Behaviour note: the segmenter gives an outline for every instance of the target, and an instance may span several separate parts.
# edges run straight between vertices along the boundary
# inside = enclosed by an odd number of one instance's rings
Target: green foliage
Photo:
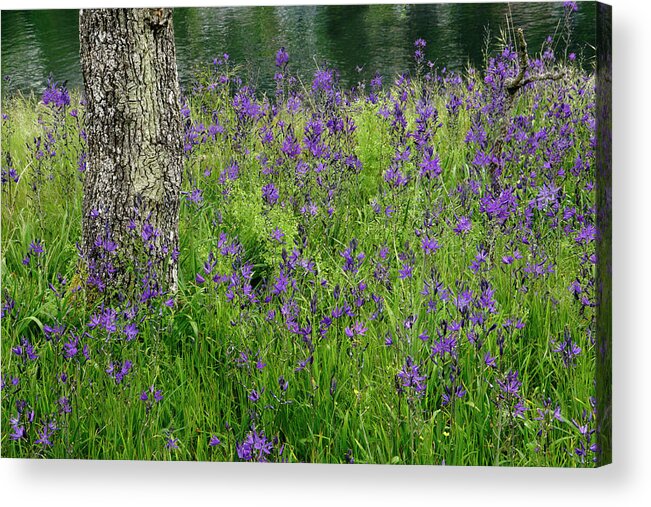
[[[310,120],[309,107],[294,114],[286,109],[241,124],[233,105],[234,82],[203,89],[188,99],[189,123],[211,125],[213,111],[226,132],[200,143],[187,154],[180,224],[180,287],[172,306],[156,298],[137,318],[138,336],[126,341],[124,307],[119,310],[114,331],[88,327],[92,315],[105,311],[100,302],[86,298],[75,245],[81,234],[80,120],[69,113],[80,104],[77,96],[66,110],[57,111],[31,99],[13,98],[3,106],[3,170],[7,153],[21,180],[2,185],[2,304],[16,303],[2,320],[2,442],[3,456],[101,459],[238,460],[236,447],[254,426],[285,445],[281,460],[342,463],[350,452],[357,463],[561,466],[588,466],[571,453],[582,437],[571,419],[581,421],[594,393],[594,348],[589,335],[592,308],[577,310],[577,302],[568,287],[582,266],[582,252],[560,227],[551,228],[543,210],[532,211],[532,227],[556,264],[553,274],[525,278],[522,267],[537,260],[526,247],[517,270],[504,266],[500,258],[515,249],[508,228],[485,218],[476,202],[490,191],[490,174],[471,167],[476,147],[464,139],[472,123],[471,112],[462,108],[453,118],[445,106],[450,90],[464,93],[460,85],[429,89],[439,114],[432,145],[441,162],[442,176],[432,181],[416,178],[404,189],[389,189],[384,178],[397,146],[389,121],[377,113],[387,103],[386,94],[378,105],[358,100],[341,109],[356,130],[351,138],[331,140],[334,146],[358,156],[362,170],[353,174],[336,165],[331,177],[341,179],[332,200],[320,202],[315,217],[301,210],[315,180],[297,181],[292,163],[279,164],[275,178],[281,198],[272,206],[263,197],[261,125],[268,124],[278,135],[280,122],[290,122],[299,138]],[[446,326],[459,315],[453,298],[464,288],[481,294],[483,278],[468,271],[481,245],[487,251],[497,309],[486,319],[483,349],[459,333],[458,357],[432,361],[432,345],[444,321]],[[310,353],[299,333],[290,333],[280,315],[286,296],[268,294],[278,314],[274,318],[237,291],[227,297],[228,281],[216,288],[210,280],[214,275],[240,274],[244,264],[253,266],[252,286],[269,288],[281,274],[281,265],[294,248],[314,266],[297,274],[291,294],[301,310],[296,326],[310,329],[314,347]],[[364,282],[385,305],[381,317],[370,319],[372,300],[369,294],[355,316],[334,324],[322,338],[319,321],[343,302],[332,294],[338,284],[347,299]],[[422,396],[397,395],[396,378],[409,355],[429,379]],[[519,372],[527,415],[512,418],[497,385],[511,369]],[[551,125],[543,110],[556,99],[557,89],[549,88],[537,100],[527,93],[515,103],[514,116],[533,111],[533,123]],[[567,331],[585,348],[572,368],[565,367],[550,345]],[[568,177],[560,205],[588,209],[593,195]],[[13,440],[11,420],[21,399],[37,416],[25,426],[30,438]],[[433,259],[422,254],[417,230],[422,230],[427,210],[435,218],[428,231],[442,246]],[[354,237],[366,257],[357,274],[342,271],[342,254]],[[45,330],[59,323],[80,339],[75,357],[64,359],[65,339],[52,338]],[[576,121],[577,148],[568,151],[558,165],[569,169],[591,135],[586,122]],[[428,312],[422,284],[434,276],[450,297],[437,299],[437,310]],[[468,394],[446,406],[440,401],[454,366],[460,371],[457,382]],[[36,158],[33,138],[45,139],[50,131],[56,137],[56,155]],[[516,184],[538,155],[510,165],[503,180]],[[221,233],[242,246],[242,258],[218,254]],[[52,447],[35,444],[35,436],[54,418],[57,426]],[[372,281],[381,247],[392,285]],[[25,339],[35,347],[39,361],[25,360],[11,350]],[[407,252],[414,254],[414,279],[397,278]],[[479,192],[471,205],[457,188],[473,177]],[[465,212],[474,224],[467,235],[455,233],[456,220]],[[128,361],[132,369],[120,383],[109,371]],[[220,183],[219,174],[236,162],[240,177]],[[36,239],[41,241],[46,253],[22,262]],[[345,331],[360,319],[369,329],[351,339]],[[410,99],[406,118],[411,129],[415,125],[416,103]],[[521,192],[522,203],[537,196],[534,183]],[[510,318],[527,323],[521,330],[505,325]],[[484,362],[486,352],[500,361],[495,369]],[[563,408],[561,421],[548,415],[557,405]],[[203,191],[200,203],[186,198],[196,189]],[[506,336],[506,353],[501,355],[497,334]],[[212,252],[215,260],[209,275],[203,267]],[[586,109],[590,92],[573,102]],[[411,160],[405,169],[415,175],[419,163]],[[277,227],[284,235],[281,243],[271,238]],[[63,411],[61,398],[69,400],[73,412]],[[269,150],[279,153],[282,140],[276,139]],[[409,92],[417,95],[424,84],[416,82]],[[205,84],[215,81],[213,70],[203,77]],[[163,401],[152,401],[156,390],[162,390]],[[208,443],[214,435],[222,442],[212,448]],[[547,411],[543,421],[537,421],[538,410]],[[281,377],[289,383],[286,391],[278,384]],[[318,312],[309,309],[313,299],[318,301]],[[165,446],[178,438],[178,450]],[[478,77],[464,76],[480,88]],[[232,81],[235,69],[224,71]],[[429,342],[419,338],[427,330]]]

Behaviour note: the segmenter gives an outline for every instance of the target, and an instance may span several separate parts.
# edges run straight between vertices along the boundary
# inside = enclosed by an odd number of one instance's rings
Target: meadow
[[[133,224],[143,243],[143,255],[132,264],[142,283],[137,293],[117,298],[80,268],[82,182],[86,171],[83,98],[52,80],[41,96],[10,95],[2,103],[2,453],[4,457],[110,459],[594,467],[598,457],[595,387],[595,77],[551,40],[531,62],[530,76],[562,70],[562,78],[531,81],[511,96],[505,84],[517,74],[517,54],[509,44],[486,56],[486,67],[457,73],[434,67],[426,59],[427,43],[421,39],[414,42],[415,73],[399,76],[379,76],[348,89],[340,86],[336,70],[320,64],[309,83],[292,74],[292,57],[281,48],[276,55],[276,91],[264,95],[240,77],[237,64],[224,54],[200,72],[194,87],[184,93],[185,161],[180,221],[179,288],[174,294],[150,288],[146,271],[147,245],[155,231]],[[113,245],[105,244],[107,260],[116,253]]]

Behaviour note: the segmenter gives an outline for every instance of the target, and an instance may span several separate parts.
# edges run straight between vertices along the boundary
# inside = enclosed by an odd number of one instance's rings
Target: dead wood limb
[[[546,80],[558,80],[563,79],[566,75],[565,71],[550,72],[550,71],[541,74],[524,76],[529,68],[529,58],[527,49],[527,45],[522,28],[518,28],[516,34],[517,38],[518,66],[519,67],[517,75],[515,77],[507,79],[505,85],[508,92],[511,97],[520,89],[529,83]]]

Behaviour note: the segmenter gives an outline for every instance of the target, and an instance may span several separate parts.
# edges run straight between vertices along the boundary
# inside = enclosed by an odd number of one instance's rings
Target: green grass
[[[202,206],[183,200],[180,222],[180,285],[173,309],[156,300],[140,322],[138,339],[126,343],[118,331],[110,336],[86,325],[100,304],[71,289],[80,282],[76,244],[81,238],[82,177],[77,166],[84,145],[79,136],[82,109],[76,96],[66,111],[59,113],[32,98],[12,97],[3,103],[2,144],[3,169],[9,167],[7,154],[21,178],[2,185],[2,304],[10,297],[16,305],[2,320],[2,455],[8,457],[237,461],[236,446],[253,427],[278,440],[269,458],[294,462],[343,463],[349,451],[357,463],[539,466],[582,466],[584,461],[573,453],[582,438],[572,419],[584,425],[595,390],[594,348],[589,337],[594,311],[579,304],[567,288],[584,266],[580,259],[585,250],[560,226],[550,228],[551,217],[534,210],[532,240],[554,264],[554,273],[539,277],[523,277],[522,267],[535,258],[513,231],[527,204],[544,181],[540,151],[509,164],[502,180],[505,187],[538,170],[520,192],[517,217],[501,227],[478,209],[490,177],[472,165],[476,146],[465,142],[473,111],[462,109],[453,119],[444,106],[451,89],[470,99],[462,85],[434,86],[432,102],[440,114],[431,146],[441,159],[442,175],[432,184],[416,178],[402,191],[391,191],[382,178],[395,153],[396,131],[378,112],[388,99],[374,105],[359,99],[337,111],[356,128],[354,134],[330,137],[331,146],[358,157],[364,167],[359,174],[329,171],[331,181],[344,180],[331,202],[320,195],[312,172],[301,187],[290,169],[281,167],[274,180],[284,198],[294,194],[297,204],[269,208],[259,192],[266,181],[258,155],[281,153],[280,120],[292,125],[299,140],[313,110],[307,100],[298,114],[282,110],[251,125],[240,125],[225,87],[188,98],[193,121],[209,123],[213,110],[228,133],[242,131],[242,140],[223,135],[194,147],[186,161],[183,190],[203,189]],[[315,273],[300,271],[293,294],[300,311],[298,325],[312,325],[313,361],[300,371],[294,371],[310,354],[299,336],[288,332],[280,317],[266,319],[269,309],[281,310],[277,298],[267,305],[232,304],[223,290],[194,282],[210,251],[216,251],[220,231],[238,239],[258,281],[275,282],[284,249],[269,238],[276,226],[284,230],[287,251],[307,237],[300,257],[313,260]],[[497,308],[486,319],[481,349],[469,342],[466,327],[458,335],[457,356],[431,360],[431,346],[443,324],[461,318],[452,301],[462,286],[481,294],[481,279],[490,280]],[[581,112],[590,111],[591,86],[576,75],[573,84],[588,91],[582,98],[553,83],[519,96],[513,115],[526,114],[558,136],[559,121],[546,115],[560,94]],[[375,304],[368,300],[356,318],[336,321],[322,340],[318,333],[320,319],[334,308],[333,286],[340,285],[345,298],[363,280],[385,302],[381,319],[369,320]],[[396,394],[396,376],[410,355],[428,380],[422,396]],[[513,418],[501,399],[498,384],[510,370],[518,371],[525,415]],[[564,204],[586,211],[595,198],[584,187],[588,176],[561,178]],[[574,148],[564,153],[560,165],[568,170],[589,143],[590,130],[576,112],[572,117]],[[421,290],[434,269],[439,282],[452,293],[448,301],[437,299],[437,310],[428,314]],[[561,339],[566,328],[583,352],[566,368],[549,341]],[[442,246],[433,256],[423,256],[415,230],[422,229],[426,209],[436,217],[429,232]],[[10,438],[17,400],[25,400],[35,419],[25,424],[28,438],[15,441]],[[343,271],[341,253],[355,237],[367,258],[356,275]],[[374,264],[380,247],[386,246],[392,288],[373,279]],[[440,402],[453,367],[466,394],[447,406]],[[88,360],[80,353],[66,361],[61,352],[72,331],[91,349]],[[34,137],[45,139],[47,130],[54,132],[57,154],[36,160]],[[480,244],[490,248],[487,273],[478,277],[468,269]],[[305,187],[321,198],[319,215],[313,219],[300,212]],[[132,360],[132,370],[119,385],[105,372],[111,361]],[[413,249],[415,258],[413,279],[398,280],[399,255]],[[409,130],[414,128],[421,82],[414,82],[406,109]],[[12,350],[25,337],[36,348],[39,360],[23,362]],[[49,447],[34,442],[44,423],[55,419],[57,427]],[[240,178],[223,186],[216,178],[234,160],[240,167]],[[46,340],[44,325],[64,324],[68,330],[62,341]],[[153,384],[165,397],[149,409],[139,396]],[[474,226],[468,235],[458,236],[453,230],[460,215],[470,215]],[[455,189],[472,178],[479,182],[479,194],[465,199]],[[23,265],[30,243],[40,238],[46,253]],[[343,330],[362,319],[369,330],[352,341]],[[277,136],[270,147],[260,143],[260,125],[267,123]],[[500,258],[517,246],[525,257],[509,267]],[[215,272],[230,273],[231,260],[218,256]],[[396,209],[391,219],[372,210],[375,204]],[[61,413],[58,401],[63,395],[70,400],[72,413]],[[524,321],[524,329],[503,328],[508,318]],[[496,369],[483,363],[486,352],[497,358]],[[178,449],[166,449],[167,438],[178,439]],[[499,356],[498,332],[504,335],[504,355]],[[255,404],[247,398],[253,388],[261,395]],[[561,406],[562,421],[550,416],[556,406]],[[489,93],[477,77],[468,77],[484,93]],[[223,442],[216,447],[207,446],[212,434]],[[278,378],[288,380],[287,392],[280,391]],[[252,359],[244,366],[238,362],[242,352]],[[411,329],[403,325],[409,316],[417,316]],[[309,309],[313,297],[318,300],[316,316]],[[427,343],[417,338],[426,329],[431,337]],[[328,201],[334,210],[332,220],[325,215]],[[489,143],[499,134],[488,125]],[[418,171],[417,162],[408,162],[406,171]],[[69,115],[70,108],[80,109],[79,120]],[[386,333],[391,332],[394,345],[385,346]],[[545,423],[534,419],[547,407]],[[255,368],[258,358],[267,366]]]

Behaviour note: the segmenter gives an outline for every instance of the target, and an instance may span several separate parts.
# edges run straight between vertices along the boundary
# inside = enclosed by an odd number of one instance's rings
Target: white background
[[[649,322],[651,307],[649,220],[651,157],[650,107],[651,82],[649,78],[651,17],[645,0],[610,0],[613,6],[614,122],[614,231],[613,238],[614,260],[614,464],[598,470],[462,468],[389,466],[268,465],[191,463],[0,460],[0,497],[6,505],[76,506],[81,505],[198,505],[220,503],[271,505],[435,505],[440,504],[490,506],[517,504],[529,506],[651,505],[651,452],[650,381],[651,361]],[[41,2],[26,0],[3,2],[2,8],[105,7],[132,7],[126,1]],[[246,4],[255,5],[305,2],[176,1],[165,5],[200,6]],[[139,0],[138,6],[160,6],[155,2]]]

